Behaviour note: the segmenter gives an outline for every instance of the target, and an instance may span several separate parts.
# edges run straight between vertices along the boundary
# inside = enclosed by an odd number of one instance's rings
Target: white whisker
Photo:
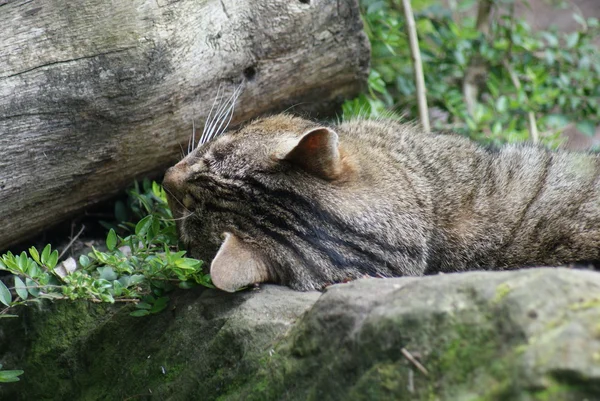
[[[203,143],[205,143],[212,139],[213,134],[215,130],[216,126],[223,117],[223,114],[226,110],[229,100],[225,102],[220,104],[217,110],[216,110],[214,118],[211,120],[210,125],[207,130],[207,134],[205,138]]]
[[[192,124],[193,128],[192,129],[192,151],[195,150],[196,145],[195,138],[196,131],[195,124],[195,117],[193,113]]]
[[[220,84],[217,91],[217,95],[216,95],[210,110],[209,114],[206,119],[205,122],[202,135],[199,142],[200,145],[206,142],[207,133],[209,132],[209,128],[212,123],[212,121],[217,113],[215,111],[215,115],[212,114],[214,109],[215,105],[217,105],[219,101],[219,99],[222,95],[221,90],[222,85]],[[217,107],[218,111],[219,107]]]
[[[183,147],[181,143],[179,143],[179,144],[181,151],[181,155],[182,159],[185,158],[186,155],[184,151]]]
[[[221,134],[229,124],[232,118],[235,105],[236,101],[238,97],[241,92],[241,86],[235,89],[235,90],[231,96],[225,104],[228,108],[222,116],[220,125],[216,128],[210,137],[211,139]],[[227,123],[224,122],[228,119]]]

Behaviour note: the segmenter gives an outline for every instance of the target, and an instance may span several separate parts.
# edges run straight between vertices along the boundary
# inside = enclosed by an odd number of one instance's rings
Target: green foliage
[[[579,31],[564,35],[554,30],[534,32],[524,21],[516,20],[511,13],[510,3],[492,13],[489,34],[485,35],[476,28],[474,19],[464,13],[478,4],[471,0],[459,0],[457,9],[451,10],[423,1],[413,3],[432,123],[432,128],[459,132],[477,140],[499,144],[530,139],[527,123],[528,112],[535,113],[541,142],[553,146],[560,142],[559,132],[569,123],[574,123],[584,133],[592,135],[600,119],[600,54],[591,42],[600,32],[598,19],[585,19],[576,13],[573,17],[581,27]],[[369,79],[369,91],[356,99],[346,102],[343,107],[344,117],[356,115],[378,116],[386,109],[394,109],[413,119],[417,117],[414,75],[402,9],[399,0],[360,0],[366,29],[372,45],[372,69]],[[480,65],[483,70],[477,84],[479,95],[472,115],[468,112],[462,86],[467,74],[473,71],[473,64]],[[515,87],[514,76],[519,80],[520,88]]]
[[[2,364],[0,364],[0,383],[2,383],[15,382],[20,380],[18,376],[19,376],[25,372],[22,370],[2,370]]]
[[[80,256],[77,268],[70,270],[58,264],[59,254],[48,245],[39,253],[35,246],[17,256],[9,252],[0,257],[0,269],[10,273],[7,281],[11,287],[0,281],[0,302],[6,306],[0,316],[6,316],[11,307],[38,301],[42,299],[82,299],[94,302],[133,302],[137,309],[131,315],[142,316],[159,312],[166,308],[169,299],[165,294],[177,287],[190,288],[198,284],[211,287],[210,277],[202,272],[202,261],[185,257],[185,251],[179,251],[175,224],[168,206],[163,188],[155,182],[144,181],[142,189],[137,183],[129,192],[130,211],[141,219],[136,223],[122,223],[110,229],[106,238],[106,251],[93,248],[89,254]],[[125,233],[120,235],[116,230]]]

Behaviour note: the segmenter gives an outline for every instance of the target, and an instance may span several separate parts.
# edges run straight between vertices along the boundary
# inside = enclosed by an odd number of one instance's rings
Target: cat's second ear
[[[218,252],[211,264],[210,273],[213,284],[220,289],[229,292],[234,292],[239,289],[255,283],[265,282],[269,280],[269,274],[261,255],[252,250],[249,245],[246,244],[233,234],[229,233],[225,233],[225,239]]]
[[[304,134],[296,145],[285,155],[284,159],[293,163],[308,172],[325,179],[335,179],[342,173],[342,162],[339,149],[338,136],[336,132],[326,127],[320,127],[311,130]]]

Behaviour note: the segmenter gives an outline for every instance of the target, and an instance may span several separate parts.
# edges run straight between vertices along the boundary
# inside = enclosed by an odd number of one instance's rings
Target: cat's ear
[[[268,281],[269,277],[268,271],[262,257],[236,236],[230,233],[225,233],[225,239],[218,252],[211,264],[210,273],[213,284],[220,289],[229,292],[234,292],[243,287],[256,283]]]
[[[304,134],[295,146],[285,155],[283,159],[291,162],[308,172],[325,179],[335,179],[342,173],[342,162],[339,149],[338,136],[336,132],[326,127],[320,127],[311,130]]]

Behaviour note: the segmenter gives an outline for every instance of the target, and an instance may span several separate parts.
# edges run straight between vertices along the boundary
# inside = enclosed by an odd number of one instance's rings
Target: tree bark
[[[365,84],[370,55],[368,42],[364,34],[356,0],[132,0],[112,2],[97,0],[0,0],[0,178],[0,251],[120,191],[138,177],[158,172],[177,161],[191,134],[193,119],[201,130],[219,86],[228,94],[244,80],[245,88],[239,99],[232,125],[269,111],[278,111],[297,104],[301,111],[330,111],[345,98],[356,94]]]

